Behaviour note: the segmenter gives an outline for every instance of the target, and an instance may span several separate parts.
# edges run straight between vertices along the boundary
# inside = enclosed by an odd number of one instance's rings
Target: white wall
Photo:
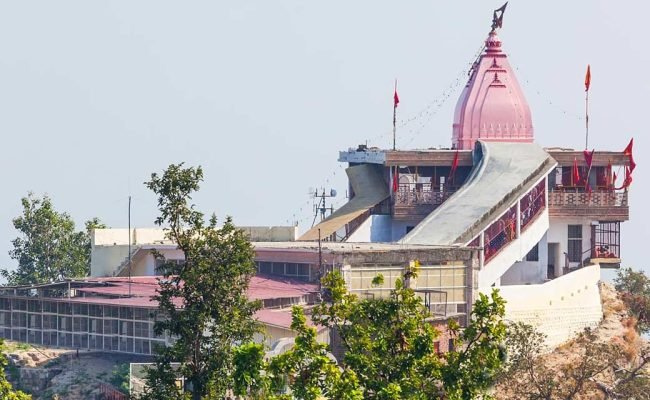
[[[395,220],[389,215],[372,215],[364,221],[347,240],[349,242],[356,242],[360,243],[369,242],[394,242],[400,240],[406,233],[407,227],[419,224],[417,220],[411,221]]]
[[[547,234],[545,234],[538,244],[538,261],[525,261],[525,255],[523,260],[515,263],[504,274],[500,280],[500,285],[513,285],[532,284],[543,283],[547,278],[548,251],[547,240]]]
[[[128,256],[128,245],[118,245],[114,246],[92,246],[91,253],[91,267],[90,276],[97,277],[112,276],[115,270]]]
[[[524,285],[502,286],[498,288],[502,297],[507,301],[506,308],[506,320],[531,324],[547,336],[547,345],[556,346],[576,335],[586,327],[596,327],[602,318],[602,308],[598,286],[598,282],[600,278],[600,265],[592,265],[577,270],[548,282],[536,285]],[[492,288],[480,288],[481,292],[488,294]]]
[[[582,225],[582,251],[584,252],[591,248],[591,219],[579,218],[575,218],[571,219],[567,218],[551,218],[547,240],[548,243],[558,243],[559,247],[560,259],[555,271],[557,277],[562,274],[562,268],[564,264],[565,257],[564,253],[568,251],[568,225]],[[570,267],[576,267],[581,263],[575,262],[569,264]],[[582,258],[589,257],[586,253]]]
[[[520,261],[522,262],[517,262],[500,278],[500,285],[513,285],[532,284],[543,283],[546,275],[542,276],[542,271],[540,271],[540,263],[537,261]]]
[[[97,277],[114,276],[120,266],[127,261],[128,253],[128,245],[116,245],[114,246],[94,246],[91,251],[91,271],[90,276]],[[155,258],[150,250],[140,249],[132,259],[132,276],[151,276],[155,275]],[[183,251],[176,249],[163,248],[156,250],[169,260],[180,260],[184,259]],[[137,249],[134,246],[132,250]]]
[[[298,236],[298,227],[294,226],[243,226],[239,228],[245,231],[249,236],[251,241],[269,242],[270,241],[295,241]],[[101,246],[128,245],[129,239],[129,229],[94,229],[91,235],[91,240],[92,246]],[[164,243],[169,244],[172,242],[166,238],[166,230],[159,228],[133,228],[131,234],[131,240],[133,245],[158,244]]]
[[[392,217],[389,215],[370,215],[355,231],[347,240],[349,242],[361,243],[368,242],[388,242],[392,241]]]

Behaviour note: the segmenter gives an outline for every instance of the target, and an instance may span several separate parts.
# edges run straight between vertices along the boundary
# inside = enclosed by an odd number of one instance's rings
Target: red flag
[[[626,167],[625,170],[625,179],[623,184],[623,188],[626,188],[630,186],[632,182],[632,171],[630,167]]]
[[[632,173],[636,166],[636,164],[633,157],[633,138],[632,138],[629,143],[623,151],[624,155],[627,155],[629,160],[630,170],[630,174]]]
[[[583,154],[584,154],[585,161],[587,165],[587,169],[590,170],[592,165],[593,156],[595,151],[595,149],[590,152],[588,150],[584,150]]]
[[[454,157],[450,171],[448,180],[451,181],[452,181],[455,175],[458,165],[458,161],[459,153],[458,149],[457,149],[455,154]]]
[[[588,91],[590,87],[591,78],[590,65],[588,65],[586,74],[585,79],[585,91]]]
[[[398,108],[397,107],[399,103],[399,98],[396,87],[395,85],[394,96],[394,108]]]
[[[612,167],[611,160],[610,160],[606,169],[606,177],[605,182],[607,189],[608,189],[612,188],[615,184],[614,179],[612,179]]]
[[[577,158],[574,157],[573,172],[572,170],[573,185],[578,185],[580,181],[580,175],[577,162]]]
[[[399,187],[399,168],[397,165],[395,168],[395,171],[393,175],[393,179],[392,186],[393,192],[397,192]]]
[[[628,144],[624,150],[623,149],[623,154],[628,156],[632,154],[633,146],[633,139],[632,137],[630,141]]]

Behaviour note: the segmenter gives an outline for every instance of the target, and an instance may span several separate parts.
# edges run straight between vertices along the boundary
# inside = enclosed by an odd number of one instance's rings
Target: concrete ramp
[[[364,164],[347,168],[346,172],[355,195],[352,199],[323,221],[312,228],[298,239],[300,241],[311,241],[318,240],[318,230],[320,229],[321,238],[325,238],[331,235],[362,214],[389,197],[390,195],[387,184],[384,180],[382,173],[382,167],[378,165]]]
[[[550,172],[556,165],[556,161],[538,145],[531,143],[508,143],[479,141],[474,151],[474,169],[461,189],[430,214],[400,241],[408,244],[441,245],[465,244],[471,240],[512,205],[519,198],[524,194],[541,178]]]

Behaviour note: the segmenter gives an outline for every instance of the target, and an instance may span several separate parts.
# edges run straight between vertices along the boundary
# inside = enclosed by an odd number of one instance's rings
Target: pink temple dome
[[[476,140],[508,142],[533,142],[533,127],[530,109],[505,53],[501,49],[501,41],[493,30],[486,41],[485,51],[473,67],[470,78],[462,92],[455,109],[452,142],[453,147],[459,149],[473,149]]]

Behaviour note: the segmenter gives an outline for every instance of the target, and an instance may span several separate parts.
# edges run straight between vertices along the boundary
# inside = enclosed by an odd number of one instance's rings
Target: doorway
[[[561,267],[560,258],[560,254],[559,243],[548,243],[548,258],[547,275],[547,279],[553,279],[559,276],[559,272]]]

